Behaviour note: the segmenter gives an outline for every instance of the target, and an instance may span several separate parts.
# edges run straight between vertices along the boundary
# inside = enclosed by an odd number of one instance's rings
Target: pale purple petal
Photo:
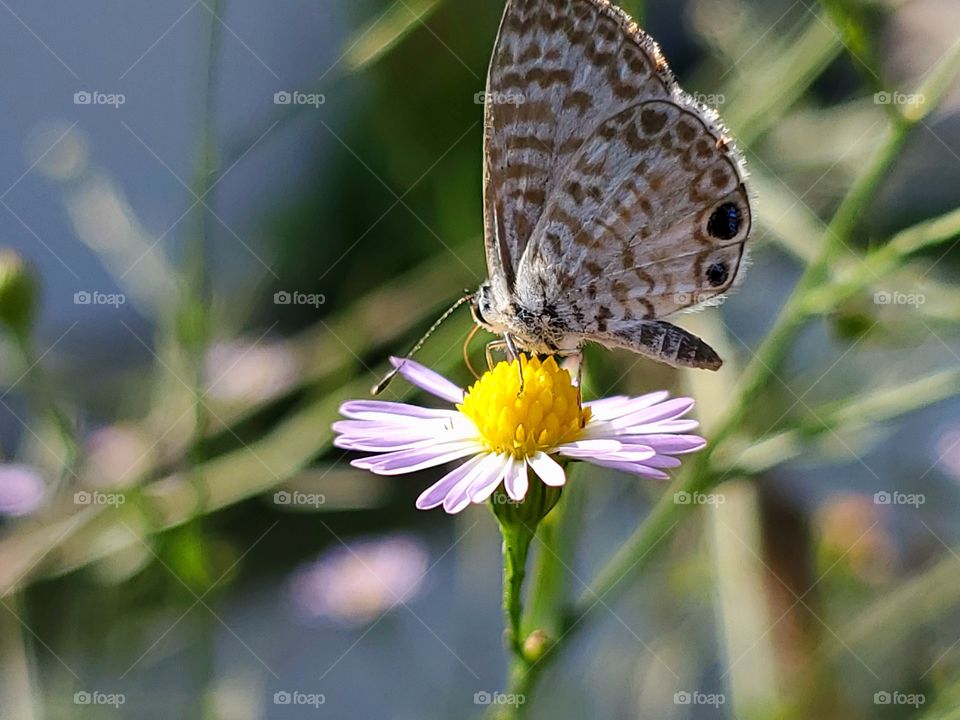
[[[615,416],[616,410],[626,405],[632,399],[628,396],[620,395],[606,398],[583,402],[584,408],[590,408],[592,416],[597,419],[605,419],[611,416]]]
[[[531,467],[544,484],[553,487],[559,487],[564,485],[566,481],[566,477],[563,467],[547,454],[543,452],[537,452],[526,460],[527,464]]]
[[[649,434],[628,436],[621,438],[624,444],[629,445],[635,443],[643,444],[652,448],[662,454],[679,454],[692,452],[702,449],[707,443],[705,439],[697,435]]]
[[[370,457],[353,460],[350,465],[382,475],[393,475],[409,473],[440,465],[466,456],[482,452],[483,448],[479,443],[471,441],[440,444],[436,444],[428,448],[422,449],[403,450]]]
[[[416,502],[416,508],[423,510],[431,509],[442,504],[447,494],[455,487],[457,483],[474,470],[483,460],[485,456],[481,454],[474,457],[450,471],[436,483],[425,490],[418,498]]]
[[[463,431],[448,431],[430,434],[396,433],[385,434],[378,436],[365,436],[342,435],[335,438],[334,445],[340,448],[358,451],[375,452],[385,452],[402,450],[435,447],[442,443],[472,440],[476,437],[475,432]]]
[[[485,477],[478,477],[471,486],[468,491],[471,502],[480,503],[486,500],[500,484],[504,479],[510,467],[510,457],[506,455],[496,455],[495,457],[499,458],[499,467],[497,473],[491,473]]]
[[[635,412],[650,407],[667,399],[670,394],[666,391],[657,391],[633,398],[626,396],[617,396],[600,400],[584,402],[584,406],[590,408],[593,415],[599,420],[610,420],[621,417],[626,414]]]
[[[529,485],[527,466],[526,462],[515,458],[511,456],[510,463],[504,478],[504,484],[506,492],[511,499],[517,502],[523,501]]]
[[[588,438],[567,443],[557,446],[556,450],[560,452],[572,451],[603,452],[609,452],[618,450],[622,447],[622,443],[618,439],[608,438]]]
[[[593,457],[600,459],[615,460],[629,462],[641,462],[654,457],[657,452],[651,448],[641,445],[632,445],[626,446],[619,451],[612,453],[597,454]]]
[[[597,457],[616,456],[619,451],[597,451],[585,449],[569,448],[561,448],[556,451],[560,456],[574,460],[589,460]]]
[[[355,400],[343,403],[340,407],[340,413],[346,417],[361,420],[380,420],[394,416],[409,416],[421,418],[447,418],[460,416],[456,410],[446,409],[427,408],[405,403],[385,401],[365,400]]]
[[[691,419],[680,419],[676,420],[666,420],[654,423],[642,425],[637,425],[621,429],[619,433],[625,435],[683,433],[696,429],[699,425],[698,421]]]
[[[616,428],[625,428],[641,424],[647,425],[667,420],[673,420],[682,416],[691,410],[696,402],[690,398],[675,398],[653,406],[630,412],[611,421]]]
[[[30,514],[41,506],[46,497],[45,483],[36,470],[29,466],[16,464],[0,464],[0,515],[19,516]]]
[[[469,474],[458,482],[450,491],[445,498],[443,504],[444,510],[450,514],[458,513],[471,503],[470,489],[478,483],[490,482],[494,478],[499,479],[504,463],[504,459],[496,454],[491,453],[486,455],[481,463]]]
[[[644,460],[642,464],[656,468],[673,468],[680,467],[682,463],[680,459],[669,455],[660,455],[658,454],[652,458]]]
[[[464,395],[464,390],[432,370],[412,360],[391,357],[390,362],[408,382],[436,396],[455,404],[463,401]]]
[[[472,422],[462,416],[445,418],[428,419],[403,416],[396,416],[386,420],[344,420],[336,421],[332,426],[335,432],[346,434],[367,435],[379,435],[385,432],[420,432],[426,435],[449,429],[475,427]]]
[[[620,461],[604,460],[595,460],[592,464],[602,467],[618,470],[624,472],[654,479],[663,480],[669,479],[670,476],[659,470],[650,467],[641,463],[633,463]]]

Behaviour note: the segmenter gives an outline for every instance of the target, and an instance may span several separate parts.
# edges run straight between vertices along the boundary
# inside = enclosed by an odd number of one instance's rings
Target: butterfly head
[[[500,334],[502,330],[502,323],[498,321],[499,315],[494,302],[492,285],[488,281],[483,283],[472,297],[470,304],[471,313],[475,322],[481,327],[495,334]]]

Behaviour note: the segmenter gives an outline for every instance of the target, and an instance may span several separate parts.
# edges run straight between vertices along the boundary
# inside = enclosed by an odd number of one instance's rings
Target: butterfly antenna
[[[371,389],[371,394],[375,396],[383,392],[400,371],[404,363],[415,355],[439,326],[463,304],[473,299],[475,294],[471,293],[461,297],[438,318],[412,348],[403,358],[399,364],[394,368],[375,385]]]

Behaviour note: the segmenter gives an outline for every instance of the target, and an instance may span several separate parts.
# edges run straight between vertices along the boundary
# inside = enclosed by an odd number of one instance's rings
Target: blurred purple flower
[[[137,482],[153,461],[154,444],[143,431],[132,425],[117,424],[100,428],[91,434],[86,443],[87,456],[81,471],[82,483],[85,487],[96,488],[118,488],[129,487]]]
[[[296,613],[304,619],[323,618],[345,624],[362,624],[374,620],[387,610],[399,604],[407,602],[419,594],[428,565],[428,554],[422,542],[408,536],[398,535],[355,541],[335,547],[321,555],[317,560],[298,569],[289,582],[289,594]]]
[[[960,482],[960,427],[953,426],[942,433],[936,442],[935,449],[936,460],[937,464],[955,480]]]
[[[42,505],[46,494],[44,481],[35,469],[29,466],[17,464],[0,464],[0,515],[13,516],[21,516],[30,514]]]
[[[282,343],[256,343],[241,341],[217,344],[209,350],[204,363],[204,382],[207,394],[212,398],[225,402],[259,402],[279,395],[292,385],[298,376],[299,364],[289,345]]]

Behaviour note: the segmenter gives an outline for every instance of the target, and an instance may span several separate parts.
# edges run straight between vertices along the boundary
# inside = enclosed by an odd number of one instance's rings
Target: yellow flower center
[[[577,438],[590,417],[590,409],[581,407],[578,392],[567,370],[559,368],[552,355],[542,362],[538,358],[521,357],[524,389],[520,392],[520,377],[516,361],[498,363],[493,369],[486,372],[468,391],[459,409],[474,422],[479,430],[482,442],[491,452],[510,453],[519,458],[531,456]]]

